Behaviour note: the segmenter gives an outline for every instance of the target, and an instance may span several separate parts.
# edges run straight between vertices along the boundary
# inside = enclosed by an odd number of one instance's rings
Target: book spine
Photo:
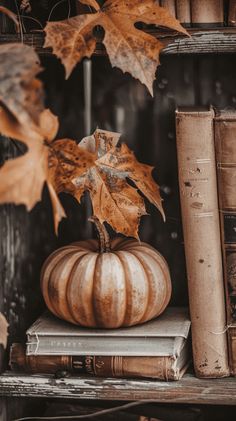
[[[228,332],[228,336],[230,345],[229,349],[230,365],[231,376],[236,376],[236,327],[231,327]]]
[[[175,0],[160,0],[160,6],[167,8],[168,10],[171,15],[171,16],[176,17],[176,7]]]
[[[191,24],[191,15],[190,4],[190,0],[176,0],[176,16],[183,26],[189,27]]]
[[[236,0],[231,0],[229,1],[228,18],[228,26],[236,26]]]
[[[224,271],[227,315],[228,334],[230,363],[230,368],[235,376],[236,370],[236,363],[234,354],[236,353],[234,336],[231,335],[231,329],[230,325],[236,321],[236,191],[235,187],[236,179],[236,146],[235,142],[236,130],[236,113],[232,114],[232,112],[228,113],[224,112],[215,118],[215,144],[217,164],[218,185],[219,197],[219,203],[221,219],[222,246],[224,262]],[[232,328],[234,332],[236,328]]]
[[[224,22],[224,9],[223,0],[191,0],[191,12],[192,22],[193,26],[205,27],[206,26],[223,26]]]
[[[175,358],[171,357],[122,357],[92,356],[70,356],[66,355],[60,356],[27,356],[23,345],[17,343],[12,345],[10,353],[10,366],[12,370],[19,371],[26,371],[32,373],[52,373],[67,371],[76,374],[87,374],[95,376],[104,377],[148,377],[163,380],[179,380],[182,374],[179,369],[175,367]]]
[[[192,326],[193,357],[196,376],[213,378],[222,377],[229,375],[226,333],[225,328],[226,324],[222,261],[218,206],[213,124],[213,111],[188,111],[183,110],[176,113],[176,124],[179,184],[186,260],[189,295],[189,302]]]

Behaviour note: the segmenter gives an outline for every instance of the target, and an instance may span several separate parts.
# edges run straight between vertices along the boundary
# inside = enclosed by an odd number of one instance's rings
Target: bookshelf
[[[220,379],[215,380],[209,379],[200,380],[191,374],[186,374],[180,381],[164,382],[152,380],[144,380],[109,378],[78,377],[73,377],[57,379],[53,376],[49,375],[36,375],[16,374],[9,372],[5,372],[0,378],[0,394],[6,397],[37,398],[45,397],[50,398],[94,400],[125,401],[135,401],[142,400],[159,403],[225,405],[236,405],[236,382],[234,378]]]
[[[162,41],[164,45],[168,43],[168,45],[163,50],[161,54],[163,55],[178,54],[185,54],[189,55],[194,54],[211,54],[236,53],[236,28],[232,27],[233,28],[218,27],[220,28],[208,29],[204,29],[188,28],[191,37],[187,37],[183,35],[174,34],[167,31],[153,30],[145,31],[148,33],[153,35],[158,39]],[[24,34],[23,39],[24,43],[34,47],[37,53],[43,56],[47,56],[51,54],[51,50],[48,48],[43,48],[44,40],[44,34],[41,30],[36,32],[28,33]],[[17,34],[0,34],[0,44],[10,42],[21,42],[21,37]],[[102,44],[98,43],[95,53],[96,56],[103,56],[107,54]]]
[[[201,380],[188,373],[180,382],[163,382],[148,380],[110,379],[103,379],[88,377],[74,377],[57,379],[52,376],[21,375],[3,370],[0,380],[0,396],[8,398],[39,398],[84,399],[123,401],[132,401],[141,400],[154,401],[158,403],[224,405],[236,405],[236,380],[231,378],[216,380]],[[169,43],[162,52],[162,56],[173,58],[188,56],[192,60],[200,59],[200,55],[230,55],[236,53],[236,28],[221,27],[212,29],[189,29],[191,36],[190,38],[183,36],[177,38],[175,34],[169,32],[152,30],[148,32],[153,34],[165,44]],[[9,236],[16,245],[11,250],[6,243],[8,257],[12,256],[15,260],[15,268],[21,267],[20,261],[27,261],[29,253],[28,244],[24,247],[17,246],[20,240],[26,239],[31,223],[38,223],[39,227],[35,239],[33,253],[38,253],[42,244],[46,242],[47,235],[51,238],[42,254],[48,255],[50,250],[55,247],[56,241],[50,231],[46,232],[44,216],[40,221],[38,210],[34,211],[29,224],[28,218],[21,209],[15,209],[10,205],[5,215],[0,214],[7,223],[4,227],[0,222],[0,234]],[[13,281],[9,270],[7,274],[10,280],[9,284],[4,286],[4,290],[0,291],[0,298],[7,296],[7,301],[4,305],[4,309],[9,316],[10,323],[12,327],[12,339],[17,332],[21,335],[36,316],[36,311],[30,314],[31,308],[36,307],[40,300],[37,296],[38,290],[34,283],[32,288],[22,275],[21,270],[17,271]],[[42,31],[26,33],[23,38],[24,43],[35,47],[36,51],[45,60],[53,58],[50,49],[43,49],[44,35]],[[21,41],[20,35],[12,34],[0,34],[0,44]],[[105,47],[98,43],[94,57],[106,57]],[[15,302],[18,312],[24,312],[25,320],[16,320]],[[21,295],[29,307],[19,300],[13,300],[12,293]],[[39,232],[43,226],[46,233],[44,237],[39,239]],[[30,302],[29,298],[32,294],[32,290],[34,290],[35,303]],[[40,269],[41,262],[38,258],[35,272]],[[0,403],[0,420],[1,418],[1,401]],[[35,277],[31,272],[31,280]]]

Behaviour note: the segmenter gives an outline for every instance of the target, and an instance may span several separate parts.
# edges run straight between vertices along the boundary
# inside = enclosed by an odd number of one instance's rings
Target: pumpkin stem
[[[99,241],[100,253],[109,252],[111,251],[111,244],[109,235],[103,223],[102,224],[96,216],[93,216],[88,219],[89,221],[94,223],[96,227],[99,237]]]

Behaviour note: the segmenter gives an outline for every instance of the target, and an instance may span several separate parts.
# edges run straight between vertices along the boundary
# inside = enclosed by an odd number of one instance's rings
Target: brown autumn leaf
[[[39,117],[39,125],[36,133],[31,129],[32,139],[25,136],[19,136],[18,132],[12,133],[14,137],[25,142],[29,150],[24,155],[14,159],[10,159],[4,164],[0,170],[0,203],[5,203],[24,204],[28,210],[31,210],[37,202],[41,200],[43,185],[47,182],[52,203],[55,223],[55,231],[57,232],[59,222],[65,215],[64,211],[58,199],[51,182],[48,169],[48,156],[50,141],[54,138],[58,128],[58,119],[48,110],[44,110]],[[9,135],[9,132],[4,131],[4,134]],[[23,132],[27,129],[24,127]],[[0,116],[2,114],[0,108]]]
[[[14,159],[9,159],[0,170],[0,203],[7,203],[24,204],[28,210],[31,210],[36,203],[41,200],[42,190],[45,182],[47,182],[52,202],[56,232],[60,220],[65,214],[54,189],[50,182],[48,168],[48,146],[57,133],[58,127],[58,119],[49,110],[45,110],[43,102],[44,95],[43,90],[42,83],[35,77],[41,69],[39,65],[38,57],[32,48],[19,43],[20,44],[8,44],[0,46],[0,59],[1,63],[0,74],[0,133],[6,136],[12,137],[25,143],[28,149],[24,155]]]
[[[1,114],[4,115],[4,121],[0,120],[0,132],[8,136],[13,136],[20,140],[27,141],[31,141],[33,137],[41,138],[38,127],[40,116],[44,109],[43,101],[44,97],[42,83],[35,77],[41,70],[38,57],[33,48],[19,43],[0,45],[0,106]]]
[[[5,349],[7,345],[8,329],[8,325],[9,325],[5,317],[1,312],[0,315],[0,345],[4,345],[3,346]]]
[[[94,215],[98,218],[101,223],[106,222],[111,225],[114,230],[128,236],[132,236],[138,239],[138,229],[141,216],[146,214],[144,200],[140,195],[137,189],[127,183],[127,178],[133,181],[146,197],[163,213],[159,191],[158,187],[151,176],[152,168],[146,165],[138,163],[131,151],[124,145],[120,148],[116,146],[120,136],[118,133],[109,132],[102,130],[96,130],[94,134],[82,140],[78,146],[74,141],[64,139],[51,142],[52,149],[50,153],[50,177],[57,193],[64,191],[71,194],[79,201],[84,191],[89,191],[92,203]],[[111,155],[114,155],[113,164],[111,159]]]
[[[164,220],[165,218],[164,213],[162,205],[162,201],[158,187],[152,176],[153,167],[138,162],[133,152],[123,143],[120,148],[114,148],[112,149],[97,161],[97,165],[99,165],[103,170],[115,175],[116,174],[122,173],[126,175],[126,177],[133,181],[137,187],[152,204],[156,206],[161,213]]]
[[[81,0],[82,3],[92,7],[96,12],[77,16],[63,21],[55,22],[48,22],[45,28],[46,36],[45,47],[52,47],[55,54],[60,58],[66,69],[66,78],[68,78],[76,64],[81,61],[84,57],[91,57],[96,47],[96,39],[93,33],[94,28],[98,25],[104,28],[105,34],[103,41],[107,51],[112,67],[118,67],[124,72],[129,72],[134,78],[139,79],[142,83],[146,85],[152,95],[153,91],[152,85],[155,78],[156,69],[159,64],[159,55],[164,45],[153,36],[135,27],[135,23],[140,22],[169,28],[187,35],[186,31],[181,25],[178,20],[171,16],[167,9],[157,5],[154,0],[107,0],[101,8],[95,0]]]

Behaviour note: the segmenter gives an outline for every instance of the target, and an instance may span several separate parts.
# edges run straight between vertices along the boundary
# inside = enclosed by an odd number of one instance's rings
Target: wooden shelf
[[[189,29],[190,37],[185,36],[174,33],[152,30],[146,31],[163,42],[164,45],[170,44],[163,49],[162,54],[197,54],[236,53],[236,28],[221,28],[223,27],[215,29]],[[44,40],[44,32],[33,32],[35,33],[24,34],[24,40],[25,44],[33,46],[40,55],[50,55],[52,50],[43,48]],[[20,42],[21,40],[20,35],[16,34],[0,34],[0,43],[15,42]],[[106,53],[105,49],[102,44],[98,44],[94,55],[105,55]]]
[[[50,398],[83,399],[126,401],[146,400],[148,402],[166,403],[228,405],[236,405],[236,378],[214,379],[198,379],[190,374],[185,375],[180,381],[173,382],[167,382],[151,380],[137,380],[110,378],[105,379],[101,378],[87,377],[73,377],[57,379],[51,375],[35,375],[17,374],[6,372],[0,378],[0,396],[25,397],[41,398],[44,397]]]

